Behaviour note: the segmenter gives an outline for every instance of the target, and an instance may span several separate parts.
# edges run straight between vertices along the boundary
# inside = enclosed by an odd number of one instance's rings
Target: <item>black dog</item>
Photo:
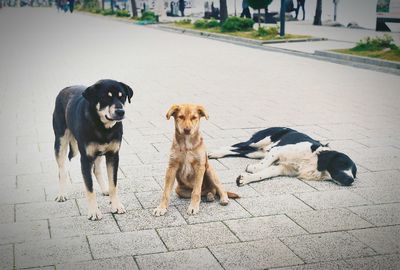
[[[210,158],[235,157],[245,157],[250,158],[263,159],[260,163],[247,166],[246,171],[247,173],[239,175],[237,179],[237,185],[240,186],[256,181],[277,176],[291,176],[306,180],[326,180],[331,179],[343,185],[347,186],[351,185],[356,177],[357,169],[355,164],[347,155],[330,149],[328,145],[324,145],[304,134],[289,128],[278,127],[274,127],[256,132],[248,141],[235,144],[228,148],[224,148],[208,154]]]
[[[60,203],[66,200],[65,190],[67,179],[67,172],[64,164],[69,144],[69,161],[79,152],[81,157],[81,169],[86,189],[86,195],[88,203],[88,219],[93,220],[101,219],[102,215],[98,208],[95,194],[93,190],[92,168],[104,195],[110,195],[112,213],[125,213],[124,207],[120,201],[117,192],[117,175],[119,160],[119,153],[123,132],[122,121],[125,115],[124,106],[126,99],[130,102],[133,92],[131,88],[123,83],[111,80],[100,80],[90,87],[74,86],[63,89],[57,96],[53,116],[53,126],[55,137],[54,150],[59,169],[60,194],[54,199]],[[102,155],[105,155],[110,188],[107,188],[101,176],[100,163]]]

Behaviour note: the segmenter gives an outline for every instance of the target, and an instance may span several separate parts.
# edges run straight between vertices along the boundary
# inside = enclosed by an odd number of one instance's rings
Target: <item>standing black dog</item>
[[[53,115],[53,126],[55,137],[54,150],[59,169],[60,192],[55,200],[63,203],[66,199],[66,192],[67,172],[65,166],[65,161],[69,145],[69,152],[68,157],[70,161],[79,151],[81,158],[81,169],[86,189],[86,195],[88,203],[88,220],[101,220],[102,215],[98,208],[95,192],[93,190],[93,181],[91,173],[92,169],[104,195],[110,195],[111,205],[111,212],[121,214],[126,212],[117,194],[117,175],[119,160],[119,153],[123,132],[122,121],[125,115],[124,106],[127,98],[130,104],[133,93],[132,89],[123,83],[112,80],[100,80],[90,87],[80,86],[73,86],[65,88],[58,94]],[[102,155],[106,156],[106,160],[109,188],[107,188],[101,176],[100,164]]]

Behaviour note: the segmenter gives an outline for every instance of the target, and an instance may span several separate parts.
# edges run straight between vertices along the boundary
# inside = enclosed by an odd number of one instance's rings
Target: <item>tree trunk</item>
[[[104,4],[105,0],[101,0],[101,9],[104,10]]]
[[[228,18],[227,1],[225,0],[220,0],[220,21],[223,22]]]
[[[258,27],[260,28],[261,27],[260,22],[260,15],[261,13],[259,8],[258,10]]]
[[[135,18],[138,17],[137,9],[136,0],[131,0],[132,16],[133,17]]]
[[[322,25],[321,19],[322,11],[322,0],[317,0],[316,11],[314,18],[313,25]]]

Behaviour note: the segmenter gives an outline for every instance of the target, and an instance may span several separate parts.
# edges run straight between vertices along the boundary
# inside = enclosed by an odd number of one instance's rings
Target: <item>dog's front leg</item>
[[[96,195],[93,189],[93,181],[91,173],[94,161],[94,159],[85,155],[86,154],[82,154],[81,157],[81,166],[82,174],[83,176],[86,189],[86,195],[88,206],[88,219],[93,221],[95,220],[99,220],[103,217],[98,207],[97,201],[96,199]]]
[[[164,188],[162,198],[160,203],[158,207],[154,210],[153,214],[156,216],[160,216],[166,214],[167,210],[169,204],[171,192],[174,184],[177,170],[177,166],[172,166],[170,165],[167,170],[164,184]]]
[[[201,197],[201,190],[203,182],[205,171],[205,165],[199,165],[194,165],[195,175],[195,179],[192,193],[191,198],[191,202],[187,210],[187,214],[190,215],[194,215],[198,213],[199,212],[199,208]]]
[[[283,166],[279,165],[275,166],[271,166],[252,174],[246,173],[244,173],[238,176],[236,180],[237,186],[242,186],[250,183],[277,176],[283,175],[285,171]]]
[[[123,205],[120,201],[118,194],[117,177],[119,162],[119,153],[117,152],[115,153],[107,153],[106,156],[106,164],[109,183],[109,193],[111,204],[111,212],[114,213],[122,214],[126,212],[126,211]]]
[[[270,153],[263,159],[259,162],[254,164],[250,164],[246,167],[245,171],[249,173],[256,173],[260,171],[264,170],[273,164],[278,158],[277,154],[273,152],[271,153]]]

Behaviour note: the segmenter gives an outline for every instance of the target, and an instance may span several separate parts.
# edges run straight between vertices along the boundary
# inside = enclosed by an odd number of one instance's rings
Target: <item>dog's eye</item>
[[[112,97],[112,93],[110,92],[108,92],[108,96],[111,97]]]
[[[182,115],[178,116],[179,119],[184,120],[186,118]]]
[[[196,120],[198,118],[196,116],[192,116],[191,119],[192,120]]]

